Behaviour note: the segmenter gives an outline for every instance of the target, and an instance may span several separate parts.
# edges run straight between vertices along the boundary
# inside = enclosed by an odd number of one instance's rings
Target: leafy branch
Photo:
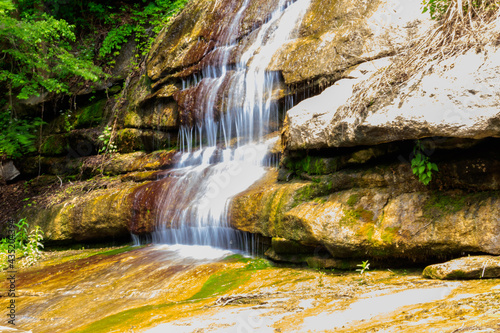
[[[0,241],[0,255],[3,259],[9,255],[9,257],[13,257],[13,248],[15,251],[15,256],[21,258],[21,266],[31,266],[37,262],[42,256],[40,249],[44,247],[42,243],[43,239],[43,232],[38,225],[29,232],[29,225],[24,217],[23,219],[14,224],[15,228],[14,234],[12,239],[4,238]],[[6,260],[2,260],[0,263],[0,267],[4,267]]]
[[[438,171],[438,166],[434,163],[430,162],[429,157],[424,154],[422,144],[419,140],[417,142],[413,150],[414,157],[411,162],[412,171],[414,175],[418,176],[420,182],[427,186],[432,179],[432,175],[433,171]]]
[[[0,161],[8,159],[13,159],[18,158],[27,153],[35,151],[34,142],[36,136],[32,133],[37,131],[37,127],[44,123],[39,117],[29,122],[25,120],[13,118],[8,110],[3,112],[0,112]]]

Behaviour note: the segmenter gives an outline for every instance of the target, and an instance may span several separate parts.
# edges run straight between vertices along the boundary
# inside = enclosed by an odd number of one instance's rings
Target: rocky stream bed
[[[433,280],[422,277],[422,267],[390,269],[382,268],[364,271],[318,270],[300,266],[281,266],[261,258],[250,258],[226,251],[175,246],[150,246],[71,250],[55,252],[46,252],[44,260],[37,266],[17,272],[16,327],[0,325],[0,332],[150,332],[435,332],[500,332],[500,279],[452,280]],[[6,289],[2,287],[2,299],[6,299]]]

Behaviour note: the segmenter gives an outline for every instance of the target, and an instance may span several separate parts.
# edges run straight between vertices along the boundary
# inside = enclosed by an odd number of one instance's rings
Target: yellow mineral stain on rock
[[[163,332],[215,332],[232,331],[246,327],[255,331],[300,332],[316,331],[335,332],[364,332],[381,330],[403,332],[446,332],[465,327],[498,330],[500,290],[500,280],[439,281],[422,278],[422,269],[374,270],[363,273],[335,270],[317,270],[301,267],[279,267],[264,259],[243,257],[239,255],[217,259],[205,260],[179,256],[179,253],[166,246],[148,246],[140,248],[133,247],[55,252],[47,254],[45,260],[38,266],[18,272],[18,327],[36,332]]]

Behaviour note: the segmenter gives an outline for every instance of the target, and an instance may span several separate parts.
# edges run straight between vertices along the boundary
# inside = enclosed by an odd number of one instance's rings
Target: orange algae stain
[[[346,322],[343,327],[335,328],[334,332],[372,331],[383,330],[409,332],[418,327],[420,331],[452,331],[461,327],[477,325],[497,329],[494,319],[498,320],[497,304],[500,299],[499,279],[454,282],[430,280],[421,277],[421,269],[403,270],[372,270],[366,273],[319,270],[296,267],[273,267],[262,264],[261,259],[239,259],[200,264],[187,258],[180,259],[153,246],[121,253],[109,255],[92,253],[91,257],[74,259],[59,263],[52,261],[47,265],[18,273],[20,282],[19,313],[30,318],[30,322],[22,322],[20,327],[38,332],[111,332],[144,331],[165,323],[175,327],[193,327],[208,325],[213,328],[229,326],[242,316],[255,315],[254,322],[286,332],[307,332],[310,319],[324,314],[333,315],[347,310],[357,302],[386,295],[396,295],[406,291],[450,288],[450,292],[439,299],[428,302],[404,305],[395,310],[376,314],[373,318]],[[219,324],[214,318],[225,318]],[[218,300],[224,300],[224,307]]]
[[[158,306],[162,304],[177,302],[189,297],[203,284],[203,279],[218,269],[217,264],[207,265],[197,269],[194,261],[169,258],[165,251],[160,251],[150,247],[113,255],[99,254],[62,263],[39,267],[19,274],[19,305],[18,312],[32,319],[28,322],[21,322],[21,327],[28,329],[37,328],[37,332],[50,332],[59,327],[63,327],[67,330],[83,326],[121,312],[145,306]]]

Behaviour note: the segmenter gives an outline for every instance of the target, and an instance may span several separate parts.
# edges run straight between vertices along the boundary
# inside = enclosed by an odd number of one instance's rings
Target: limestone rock
[[[14,164],[13,161],[8,161],[4,163],[0,163],[0,180],[4,180],[9,181],[13,180],[21,174]]]
[[[469,256],[452,260],[444,263],[431,265],[426,267],[423,272],[424,277],[435,279],[446,280],[480,279],[483,278],[500,278],[500,257],[492,256]]]
[[[334,147],[347,147],[361,145],[374,145],[394,141],[411,140],[429,137],[445,137],[475,139],[490,137],[500,137],[500,92],[496,89],[500,72],[500,48],[491,46],[484,52],[478,53],[474,50],[437,63],[432,63],[407,82],[397,95],[389,95],[379,103],[368,108],[368,112],[361,114],[344,114],[345,108],[358,101],[350,99],[340,108],[339,98],[344,103],[351,95],[351,82],[342,80],[319,96],[303,102],[288,112],[287,127],[284,136],[287,150]],[[372,82],[381,79],[379,74],[366,79]]]
[[[86,194],[72,197],[60,203],[46,207],[31,208],[21,213],[27,218],[32,226],[39,225],[44,232],[46,241],[69,241],[74,240],[79,241],[100,240],[124,237],[128,237],[129,233],[128,226],[132,218],[131,201],[134,189],[139,185],[132,183],[126,183],[117,188],[96,190]]]
[[[103,158],[103,156],[79,156],[78,153],[83,151],[76,150],[72,153],[64,157],[32,157],[24,158],[19,166],[22,173],[33,177],[37,176],[39,171],[44,174],[51,175],[82,175],[85,177],[91,177],[101,173],[110,176],[122,175],[128,173],[140,171],[151,171],[165,169],[175,164],[176,159],[175,157],[176,151],[172,150],[158,150],[148,154],[144,152],[137,152],[125,154],[115,154],[109,158]]]
[[[278,48],[268,66],[268,71],[282,74],[284,85],[274,89],[273,100],[281,100],[296,89],[322,88],[341,77],[343,72],[358,64],[393,54],[410,39],[423,33],[431,22],[427,14],[421,14],[420,3],[410,0],[380,0],[376,1],[328,0],[301,0],[308,6],[307,11],[300,24],[293,33],[292,40]],[[191,95],[202,89],[203,73],[222,65],[220,55],[226,44],[233,44],[226,58],[229,65],[237,63],[244,52],[248,50],[257,37],[261,26],[269,19],[267,15],[277,8],[279,1],[253,0],[244,11],[239,12],[241,2],[226,0],[218,1],[196,0],[188,3],[186,7],[171,24],[160,33],[153,44],[147,63],[147,74],[154,82],[151,87],[162,90],[162,85],[170,85],[174,83],[179,87],[186,82],[188,86],[194,85],[192,91],[179,97],[181,109],[187,107],[185,95]],[[236,25],[231,24],[236,15],[242,15]],[[217,98],[226,99],[221,92]]]
[[[356,269],[359,262],[330,258],[325,258],[314,256],[310,256],[312,257],[308,257],[306,261],[309,267],[313,268],[326,269],[335,269],[348,270],[352,270]]]
[[[177,135],[172,133],[155,130],[146,130],[131,128],[124,128],[126,129],[119,130],[116,135],[116,142],[119,152],[124,153],[130,153],[139,150],[153,151],[157,149],[164,149],[169,148],[175,145],[177,141]]]
[[[116,175],[128,173],[136,171],[156,170],[172,166],[175,162],[176,150],[159,150],[148,154],[142,152],[138,152],[127,154],[118,154],[114,156],[109,160],[105,161],[102,166],[103,168],[103,172],[108,175]]]
[[[286,84],[293,84],[318,78],[332,76],[352,66],[369,60],[383,57],[392,54],[410,38],[422,33],[429,24],[428,16],[421,13],[420,3],[408,0],[355,1],[312,1],[308,12],[302,21],[299,38],[281,48],[276,55],[270,69],[282,71]]]
[[[26,217],[30,222],[31,226],[39,225],[44,232],[46,241],[56,242],[79,241],[94,241],[124,238],[129,237],[131,232],[138,234],[149,233],[153,231],[162,194],[175,179],[170,177],[158,180],[149,173],[132,173],[119,178],[112,179],[99,186],[92,183],[77,183],[70,187],[65,187],[54,191],[48,201],[43,204],[29,207],[20,212],[20,216]],[[88,191],[85,186],[89,187]]]
[[[497,217],[500,212],[500,199],[497,192],[468,193],[460,191],[445,191],[439,192],[415,191],[418,187],[398,189],[390,185],[390,181],[400,183],[401,176],[392,176],[396,170],[387,170],[388,175],[382,177],[386,183],[377,185],[382,187],[370,187],[341,190],[325,181],[320,183],[304,182],[277,183],[269,179],[236,196],[231,205],[231,224],[238,229],[250,232],[257,232],[269,237],[279,237],[296,241],[304,245],[326,247],[334,258],[363,258],[367,256],[378,258],[403,258],[419,261],[425,261],[435,256],[450,255],[456,256],[464,252],[482,252],[496,255],[500,254],[500,222]]]
[[[148,75],[155,81],[165,76],[198,64],[211,51],[222,42],[232,26],[231,22],[239,9],[241,2],[227,0],[217,1],[198,0],[189,2],[181,14],[165,29],[161,31],[152,47],[147,64]],[[242,25],[230,39],[232,42],[241,38],[250,28],[261,25],[265,18],[258,15],[256,9],[261,13],[266,13],[266,9],[277,7],[278,1],[267,1],[259,0],[252,2],[241,21]]]

